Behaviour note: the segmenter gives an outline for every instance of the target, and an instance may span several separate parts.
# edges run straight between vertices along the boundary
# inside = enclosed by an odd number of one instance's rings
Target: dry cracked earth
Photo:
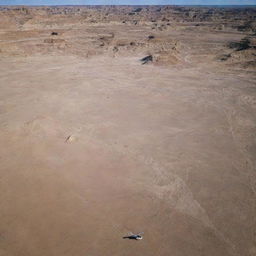
[[[209,8],[158,6],[108,6],[17,7],[1,6],[0,11],[0,176],[0,256],[123,256],[127,255],[168,256],[256,256],[256,35],[256,8]],[[144,232],[144,240],[137,241],[121,239],[128,232]]]

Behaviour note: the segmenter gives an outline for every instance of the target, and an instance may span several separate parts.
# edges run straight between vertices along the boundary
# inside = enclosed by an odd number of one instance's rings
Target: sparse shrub
[[[222,55],[221,55],[219,59],[220,61],[224,61],[229,60],[227,59],[231,57],[231,54],[224,54]]]
[[[134,10],[132,11],[136,13],[137,11],[137,13],[142,11],[142,8],[137,8]]]
[[[243,39],[239,42],[232,42],[228,43],[228,47],[237,51],[245,50],[246,49],[250,48],[250,40],[246,38]]]

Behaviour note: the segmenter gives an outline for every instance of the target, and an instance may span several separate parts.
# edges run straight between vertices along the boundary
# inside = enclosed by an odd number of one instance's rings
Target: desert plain
[[[256,8],[233,8],[162,6],[1,6],[0,11],[0,249],[0,256],[124,256],[133,255],[156,256],[256,256]],[[143,232],[143,240],[137,241],[122,239],[128,232]]]

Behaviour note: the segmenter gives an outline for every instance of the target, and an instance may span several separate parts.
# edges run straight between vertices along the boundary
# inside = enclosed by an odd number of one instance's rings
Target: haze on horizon
[[[205,0],[207,1],[201,0],[136,0],[138,1],[130,0],[60,0],[56,1],[52,0],[0,0],[0,5],[256,5],[256,0],[218,0],[212,1],[214,0]]]

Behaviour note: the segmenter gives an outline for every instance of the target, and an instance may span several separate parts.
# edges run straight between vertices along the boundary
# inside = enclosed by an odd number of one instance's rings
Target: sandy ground
[[[144,52],[130,56],[119,56],[99,55],[89,58],[65,53],[2,57],[0,61],[0,155],[1,159],[0,200],[0,256],[55,256],[60,255],[117,256],[122,255],[183,256],[187,255],[256,256],[256,178],[255,167],[256,157],[256,79],[255,72],[236,68],[230,69],[217,62],[208,62],[210,47],[215,39],[221,42],[231,38],[241,38],[241,34],[229,33],[210,34],[202,43],[200,33],[192,37],[193,32],[182,32],[174,30],[169,32],[185,42],[191,37],[191,41],[181,52],[181,61],[176,65],[141,65],[138,57],[143,57]],[[137,242],[121,238],[129,232],[145,232],[143,240]],[[217,53],[223,44],[214,43]],[[2,37],[2,40],[19,40]]]

